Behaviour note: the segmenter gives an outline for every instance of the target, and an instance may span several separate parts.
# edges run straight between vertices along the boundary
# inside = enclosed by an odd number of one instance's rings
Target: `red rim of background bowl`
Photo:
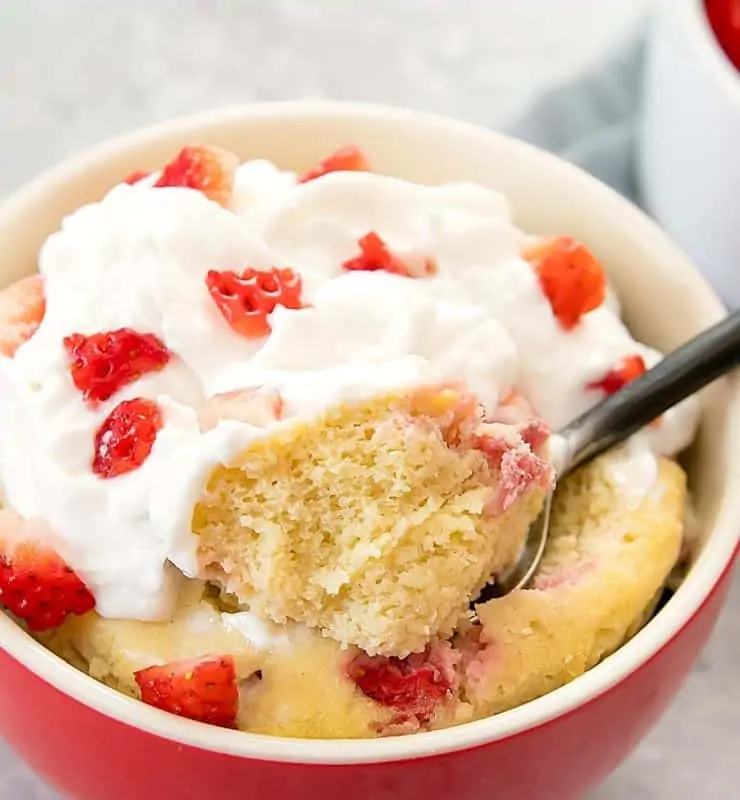
[[[728,93],[732,100],[740,105],[740,69],[734,65],[724,50],[710,22],[706,9],[705,0],[684,0],[680,3],[675,0],[669,0],[672,8],[664,13],[673,13],[677,11],[681,16],[687,31],[695,40],[698,57],[704,58],[709,68],[714,69],[718,84],[724,87],[724,91]]]
[[[510,711],[447,729],[399,737],[364,740],[312,740],[277,737],[214,728],[167,714],[119,693],[75,669],[28,636],[6,616],[0,613],[0,642],[9,655],[58,690],[106,716],[159,737],[201,749],[253,759],[306,764],[358,764],[397,761],[465,750],[529,731],[588,704],[649,662],[691,622],[733,563],[738,547],[740,507],[730,499],[740,495],[740,450],[728,475],[711,535],[684,582],[661,613],[613,655],[567,685]],[[232,119],[279,120],[284,118],[320,120],[350,118],[371,123],[379,120],[439,135],[447,131],[450,138],[499,141],[499,146],[520,159],[536,160],[567,187],[595,196],[635,229],[635,235],[665,253],[662,259],[682,268],[684,289],[705,317],[718,319],[726,313],[721,301],[684,255],[643,212],[588,174],[550,154],[506,136],[469,124],[434,115],[377,105],[322,102],[260,103],[181,117],[107,142],[42,174],[0,207],[0,232],[11,215],[26,216],[55,186],[61,185],[135,147],[159,141],[163,135],[203,124],[223,125]],[[728,378],[727,429],[723,444],[728,464],[733,462],[732,441],[740,441],[740,375]]]

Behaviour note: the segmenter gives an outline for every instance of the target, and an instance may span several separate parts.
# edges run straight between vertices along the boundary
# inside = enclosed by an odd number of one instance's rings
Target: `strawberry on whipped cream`
[[[338,402],[431,382],[462,381],[476,394],[492,417],[516,389],[552,428],[557,429],[661,356],[633,339],[607,298],[602,269],[585,247],[564,239],[534,242],[514,226],[505,197],[490,188],[464,183],[428,187],[372,173],[354,149],[302,177],[260,159],[237,166],[232,156],[213,150],[201,164],[197,148],[187,148],[160,173],[132,176],[100,200],[71,214],[45,244],[38,259],[45,304],[42,321],[30,321],[26,343],[4,345],[0,366],[0,419],[13,423],[0,425],[0,489],[3,501],[24,518],[44,521],[52,535],[51,546],[92,592],[100,616],[145,620],[167,619],[172,614],[180,577],[199,573],[190,518],[207,477],[217,464],[228,464],[249,444],[290,419],[314,415]],[[687,400],[633,440],[634,459],[620,465],[620,480],[648,490],[656,476],[655,455],[676,453],[693,438],[697,402]],[[204,424],[203,410],[213,399],[256,388],[280,398],[280,414],[258,424],[235,413]],[[95,367],[100,350],[125,354],[126,375],[111,382],[105,366]]]

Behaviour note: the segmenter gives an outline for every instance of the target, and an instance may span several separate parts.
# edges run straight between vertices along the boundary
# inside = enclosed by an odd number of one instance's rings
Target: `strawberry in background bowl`
[[[75,797],[176,796],[186,784],[193,797],[207,797],[216,789],[222,797],[240,797],[248,784],[260,796],[310,797],[338,790],[371,797],[476,797],[493,784],[502,797],[578,796],[620,761],[672,697],[719,612],[737,542],[737,513],[731,501],[739,474],[731,443],[738,432],[737,388],[732,378],[705,394],[705,419],[689,473],[701,520],[701,540],[691,572],[675,597],[639,635],[596,668],[562,689],[513,710],[455,728],[377,741],[313,741],[263,736],[210,727],[164,714],[98,684],[52,656],[8,620],[1,619],[3,685],[14,689],[3,695],[3,735],[50,781]],[[545,235],[567,232],[588,244],[606,264],[633,330],[656,346],[670,348],[722,315],[721,305],[681,255],[638,211],[582,173],[530,148],[478,129],[429,117],[386,109],[300,105],[250,108],[179,121],[114,144],[43,179],[5,207],[1,221],[8,282],[32,270],[41,240],[58,226],[60,216],[99,196],[131,169],[163,163],[187,141],[206,141],[234,151],[242,158],[260,155],[301,171],[346,140],[360,143],[378,171],[430,183],[468,179],[503,190],[511,199],[519,224]],[[157,671],[139,675],[141,692],[167,693],[183,704],[182,679],[200,681],[198,668],[184,665],[179,672]],[[214,662],[211,683],[219,688],[231,685],[230,663]],[[373,239],[359,254],[364,258],[394,264]],[[356,678],[371,692],[380,692],[363,664]],[[215,710],[228,712],[229,694],[223,693]],[[679,309],[681,313],[655,313],[661,307]],[[613,380],[627,380],[627,371],[621,368]],[[596,743],[584,752],[584,739]],[[387,675],[381,690],[390,693]],[[76,737],[63,735],[74,726]],[[425,667],[419,675],[435,675]]]

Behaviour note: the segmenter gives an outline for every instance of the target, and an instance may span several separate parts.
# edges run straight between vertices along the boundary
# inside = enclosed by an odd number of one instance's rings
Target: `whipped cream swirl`
[[[633,340],[611,302],[592,312],[572,331],[561,330],[530,266],[519,255],[526,236],[514,226],[505,197],[474,184],[423,186],[369,173],[335,173],[305,184],[269,163],[252,160],[237,171],[232,210],[225,210],[195,190],[151,187],[151,181],[114,187],[100,202],[79,209],[44,243],[38,267],[45,280],[46,314],[36,334],[10,359],[0,358],[0,485],[4,501],[24,516],[47,520],[56,538],[52,544],[93,590],[102,616],[152,620],[171,615],[180,574],[196,575],[195,541],[190,529],[192,510],[213,467],[234,459],[253,439],[270,433],[240,421],[224,421],[202,434],[196,411],[214,393],[259,386],[279,388],[285,405],[285,424],[344,399],[368,396],[387,389],[443,379],[464,380],[491,410],[516,386],[555,429],[600,400],[599,392],[585,389],[625,356],[641,354],[650,367],[661,354]],[[62,339],[72,333],[92,334],[123,327],[158,335],[175,356],[161,372],[145,375],[92,410],[72,384]],[[287,265],[302,274],[305,309],[276,308],[270,316],[271,335],[263,340],[246,339],[228,327],[204,284],[207,270],[237,270]],[[90,471],[95,430],[121,400],[142,396],[158,400],[165,420],[150,455],[140,468],[111,480],[101,480]],[[433,277],[411,279],[384,272],[346,272],[340,265],[358,254],[358,239],[373,230],[403,259],[434,259],[439,270]],[[665,414],[660,425],[641,433],[634,468],[636,480],[645,475],[645,454],[674,454],[690,442],[695,428],[697,404],[691,399]],[[619,468],[629,476],[629,461]]]

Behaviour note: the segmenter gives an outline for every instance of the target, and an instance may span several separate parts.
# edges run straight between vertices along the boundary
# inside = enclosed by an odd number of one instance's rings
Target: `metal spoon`
[[[557,480],[625,439],[667,410],[740,364],[740,311],[735,311],[719,323],[700,334],[664,358],[654,367],[616,393],[590,409],[558,432],[561,443],[554,466]],[[526,585],[537,569],[545,549],[549,530],[553,493],[550,492],[538,517],[530,526],[520,558],[513,568],[485,587],[477,602],[503,596]]]

